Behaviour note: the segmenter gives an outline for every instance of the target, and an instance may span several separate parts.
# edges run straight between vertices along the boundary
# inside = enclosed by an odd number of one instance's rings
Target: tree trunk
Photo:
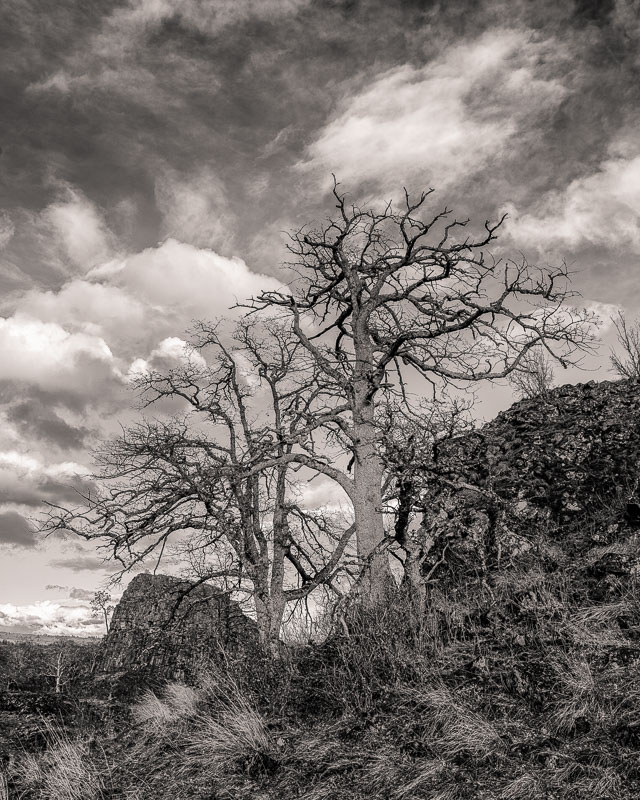
[[[280,633],[286,602],[283,595],[275,596],[256,590],[255,596],[256,618],[260,643],[263,648],[273,656],[278,656],[280,649]]]
[[[374,418],[374,407],[368,395],[370,388],[368,382],[362,381],[360,386],[354,387],[356,406],[354,417],[355,449],[354,470],[354,491],[353,500],[356,529],[357,554],[362,563],[364,571],[361,582],[361,594],[366,605],[373,606],[383,602],[392,584],[392,579],[387,551],[378,551],[385,537],[382,509],[382,494],[383,466],[377,444],[377,434]]]
[[[423,563],[424,547],[419,537],[409,532],[403,546],[405,551],[404,572],[402,584],[408,599],[411,628],[415,631],[421,631],[424,620],[426,607],[427,586],[423,570]]]

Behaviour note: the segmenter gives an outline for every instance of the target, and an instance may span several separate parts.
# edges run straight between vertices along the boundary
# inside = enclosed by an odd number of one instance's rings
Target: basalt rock
[[[96,670],[98,675],[112,676],[127,676],[139,684],[151,679],[184,679],[208,661],[251,648],[257,641],[256,625],[227,594],[207,584],[196,585],[168,576],[141,574],[133,579],[125,591],[114,612],[109,632],[103,643]]]
[[[575,566],[591,579],[603,597],[640,571],[638,540],[640,521],[638,486],[640,479],[640,384],[634,380],[561,386],[544,397],[520,401],[480,429],[442,445],[435,475],[423,499],[426,509],[422,530],[429,553],[423,565],[427,571],[443,556],[450,575],[467,569],[486,575],[501,568],[520,565]]]

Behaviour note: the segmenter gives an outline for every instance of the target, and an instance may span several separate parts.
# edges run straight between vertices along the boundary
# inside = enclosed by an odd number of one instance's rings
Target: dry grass
[[[46,725],[47,748],[41,755],[25,754],[18,766],[17,775],[22,785],[31,791],[40,800],[100,800],[103,796],[104,784],[99,770],[92,761],[88,743],[80,740],[72,741],[64,732],[50,725]]]
[[[222,776],[239,769],[251,772],[259,772],[274,763],[276,749],[264,719],[238,685],[229,677],[220,672],[212,672],[200,678],[200,691],[207,699],[209,708],[194,718],[194,725],[186,739],[184,771],[203,770],[212,776]]]
[[[0,800],[9,800],[8,786],[6,777],[4,773],[0,771]]]
[[[135,722],[143,726],[150,732],[156,735],[162,735],[168,732],[175,723],[183,719],[195,716],[200,699],[198,692],[191,687],[177,682],[171,682],[165,686],[160,697],[154,692],[146,689],[141,698],[131,707],[131,713]]]

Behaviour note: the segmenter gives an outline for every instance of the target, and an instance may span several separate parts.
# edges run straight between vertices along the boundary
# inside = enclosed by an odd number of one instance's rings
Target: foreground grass
[[[203,671],[189,686],[176,682],[142,693],[118,725],[82,731],[74,737],[51,725],[45,730],[46,746],[41,752],[23,754],[10,765],[7,789],[0,778],[0,797],[100,800],[104,798],[178,800],[262,800],[272,798],[315,800],[449,800],[501,798],[505,800],[623,798],[640,797],[640,597],[634,581],[612,585],[605,598],[588,583],[568,580],[563,570],[546,571],[537,566],[498,576],[489,584],[470,580],[442,593],[434,590],[420,631],[410,627],[402,596],[375,615],[352,612],[346,633],[329,638],[324,644],[291,648],[277,661],[253,659]]]

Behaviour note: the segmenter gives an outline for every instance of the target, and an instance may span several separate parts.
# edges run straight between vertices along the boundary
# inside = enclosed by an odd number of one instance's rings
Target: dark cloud
[[[55,584],[51,584],[44,587],[49,591],[66,592],[69,599],[76,600],[92,600],[95,594],[94,591],[76,587],[63,586]]]
[[[69,587],[56,584],[49,584],[44,588],[48,591],[61,591],[65,592],[69,591]]]
[[[33,526],[20,513],[13,511],[0,512],[0,545],[7,545],[18,548],[30,549],[35,547],[38,543]]]
[[[25,474],[17,470],[3,469],[0,473],[0,504],[17,504],[38,507],[45,503],[51,503],[55,505],[76,505],[82,503],[82,497],[94,490],[94,483],[80,476],[71,476],[58,479],[36,472],[32,472]]]
[[[31,396],[28,400],[24,399],[14,404],[9,405],[7,409],[7,416],[10,422],[14,423],[22,435],[29,439],[34,439],[54,444],[64,449],[77,449],[82,447],[93,431],[82,425],[72,425],[65,421],[49,403],[45,403],[43,398]]]
[[[96,556],[82,555],[72,556],[55,559],[50,562],[51,566],[70,570],[76,572],[81,572],[87,570],[94,571],[107,569],[108,565],[105,560]]]

